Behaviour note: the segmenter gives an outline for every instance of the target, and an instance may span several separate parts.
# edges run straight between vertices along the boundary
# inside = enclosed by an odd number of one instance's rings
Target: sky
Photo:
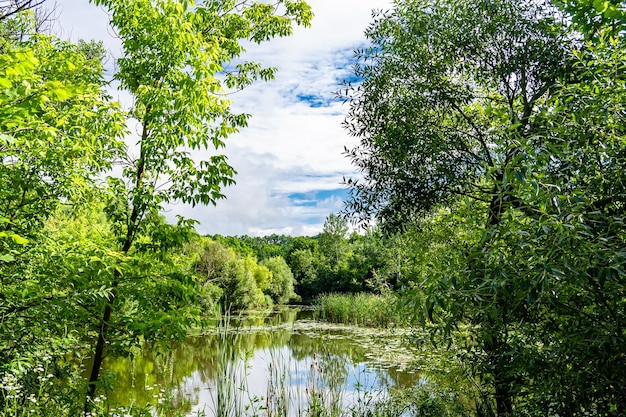
[[[344,146],[351,147],[357,142],[340,126],[349,107],[335,96],[343,81],[350,77],[354,49],[366,46],[364,31],[372,19],[372,10],[388,10],[392,0],[308,0],[315,15],[311,28],[297,27],[291,37],[276,39],[259,46],[251,45],[242,59],[261,62],[265,66],[277,67],[278,72],[274,80],[255,84],[231,96],[234,111],[252,114],[248,127],[228,138],[224,152],[237,172],[236,185],[223,189],[227,199],[219,200],[216,206],[191,206],[180,204],[168,206],[164,214],[172,221],[179,215],[200,221],[196,228],[200,234],[240,235],[261,236],[275,233],[295,236],[319,234],[327,216],[340,210],[347,195],[341,179],[358,174],[343,154]],[[105,11],[83,0],[57,0],[58,27],[61,37],[75,41],[79,39],[102,40],[111,54],[110,67],[121,53],[120,43],[112,34]],[[124,94],[114,91],[113,96],[124,103]]]

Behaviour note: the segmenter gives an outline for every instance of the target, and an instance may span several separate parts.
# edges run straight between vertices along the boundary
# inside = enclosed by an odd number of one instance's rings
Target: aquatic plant
[[[389,327],[401,325],[404,321],[397,298],[393,295],[379,295],[368,293],[346,294],[323,294],[317,297],[315,304],[317,308],[317,317],[322,320],[331,322],[374,327]]]

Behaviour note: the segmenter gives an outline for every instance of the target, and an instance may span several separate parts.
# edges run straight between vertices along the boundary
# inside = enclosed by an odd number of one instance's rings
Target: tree
[[[215,154],[198,163],[191,157],[190,150],[222,149],[225,137],[246,125],[247,115],[231,113],[224,88],[243,88],[257,79],[271,79],[275,70],[261,67],[258,63],[243,62],[236,64],[233,72],[226,71],[223,80],[218,75],[228,64],[239,58],[244,51],[241,41],[263,42],[275,36],[285,36],[291,33],[293,23],[308,25],[311,18],[310,8],[302,1],[277,1],[273,3],[255,3],[247,1],[204,2],[193,6],[186,1],[150,0],[121,1],[115,0],[95,0],[95,4],[105,6],[111,14],[111,24],[122,39],[123,55],[118,61],[119,69],[115,76],[123,89],[133,96],[134,102],[129,114],[139,125],[138,156],[134,157],[129,153],[124,162],[123,177],[109,179],[110,196],[107,211],[114,224],[120,255],[133,257],[139,254],[136,239],[145,226],[147,218],[160,210],[162,204],[177,201],[194,204],[213,204],[222,197],[221,187],[233,183],[234,170],[228,164],[224,155]],[[93,356],[94,362],[89,380],[88,400],[94,397],[115,303],[123,303],[122,285],[128,278],[120,266],[108,286],[112,290],[103,309],[101,324]]]
[[[606,34],[607,29],[612,36],[619,37],[626,25],[626,12],[622,1],[618,0],[599,1],[589,0],[557,0],[553,3],[563,9],[572,19],[577,28],[588,40],[597,41],[602,38],[602,33]]]
[[[20,13],[30,10],[34,9],[43,4],[46,0],[0,0],[0,21],[10,18]]]
[[[13,380],[12,388],[4,385],[0,393],[3,411],[10,407],[12,394],[16,403],[27,404],[23,413],[29,413],[29,408],[41,415],[78,415],[81,411],[78,399],[84,396],[84,372],[79,366],[90,343],[92,333],[96,328],[96,321],[90,313],[92,303],[105,299],[109,291],[103,285],[104,277],[112,272],[101,267],[116,262],[116,253],[109,248],[115,242],[102,212],[85,207],[79,209],[62,207],[48,219],[39,234],[30,236],[17,260],[0,265],[2,298],[0,305],[2,316],[0,323],[0,374],[5,381]],[[39,398],[36,404],[31,403],[28,397]],[[45,375],[41,375],[41,369],[46,369]],[[99,207],[95,201],[92,207]]]
[[[323,230],[318,239],[319,241],[320,250],[324,255],[329,263],[334,268],[338,267],[341,258],[345,251],[347,240],[348,225],[345,219],[333,213],[331,213],[326,219],[324,225]]]
[[[622,415],[625,391],[623,313],[624,213],[623,38],[620,4],[608,2],[565,2],[564,11],[584,11],[572,18],[574,25],[553,4],[533,2],[397,2],[394,11],[378,17],[367,33],[375,45],[361,54],[355,71],[364,83],[347,92],[352,100],[347,126],[362,142],[348,153],[364,174],[364,180],[354,181],[350,208],[365,219],[373,215],[388,229],[418,225],[417,239],[423,253],[415,258],[413,301],[421,320],[435,322],[434,331],[449,336],[462,324],[469,332],[459,354],[492,390],[497,415]]]
[[[92,321],[84,306],[106,298],[107,290],[100,287],[95,277],[110,273],[97,259],[109,264],[117,259],[109,250],[110,241],[107,231],[97,226],[92,230],[75,230],[76,224],[66,219],[68,207],[72,205],[80,212],[80,205],[93,202],[92,197],[98,194],[97,181],[122,149],[120,138],[126,131],[124,118],[118,104],[111,102],[105,91],[101,58],[102,46],[95,43],[74,44],[34,33],[35,22],[29,14],[20,14],[0,22],[2,33],[12,33],[15,28],[32,34],[26,39],[6,35],[1,38],[0,75],[0,283],[0,353],[3,377],[12,373],[24,387],[24,397],[32,388],[33,367],[16,366],[21,363],[35,364],[43,358],[60,358],[69,351],[82,349]],[[69,228],[61,233],[54,222],[62,223]],[[72,375],[71,366],[57,365]],[[75,384],[67,383],[66,390],[76,389]],[[92,217],[83,213],[75,216],[83,219]],[[39,329],[33,329],[33,323],[41,324]],[[95,267],[102,268],[99,275],[94,271]]]
[[[529,237],[520,242],[510,242],[511,248],[530,248],[534,256],[527,260],[528,268],[520,273],[537,283],[530,296],[534,301],[528,311],[529,321],[540,324],[527,333],[551,348],[536,353],[542,365],[534,368],[538,375],[536,392],[544,405],[551,404],[555,412],[564,415],[584,415],[585,410],[594,409],[598,415],[616,416],[625,414],[626,381],[623,376],[626,369],[623,324],[625,317],[623,307],[626,294],[623,285],[625,259],[624,208],[626,204],[624,176],[626,148],[623,125],[624,105],[624,36],[616,37],[612,23],[606,29],[597,31],[595,38],[574,53],[573,77],[564,80],[542,109],[543,116],[551,128],[551,134],[543,139],[544,147],[537,152],[533,178],[551,186],[549,191],[527,192],[523,199],[538,208],[536,215],[515,226],[519,235],[527,232]]]
[[[89,189],[97,175],[110,168],[112,162],[121,150],[120,136],[125,132],[123,115],[116,103],[111,103],[103,88],[102,46],[95,43],[80,43],[75,45],[42,35],[36,35],[23,42],[9,40],[0,62],[0,132],[0,181],[5,185],[0,196],[0,227],[4,233],[16,233],[27,237],[41,229],[43,221],[54,211],[62,199],[69,199]],[[29,17],[19,17],[18,25],[28,27],[35,23]]]
[[[257,266],[255,262],[253,265],[245,261],[252,258],[247,258],[241,259],[237,258],[233,258],[229,263],[224,275],[221,279],[224,290],[224,308],[229,311],[232,309],[245,309],[265,306],[265,299],[262,291],[258,287],[255,279],[254,270]]]
[[[268,290],[268,294],[271,296],[273,301],[278,304],[285,304],[298,298],[294,290],[295,279],[291,270],[285,261],[282,257],[273,257],[261,262],[261,265],[265,266],[271,272],[271,276]]]
[[[467,224],[482,223],[482,240],[465,250],[469,268],[461,281],[455,281],[449,294],[432,294],[424,311],[425,317],[432,318],[435,307],[442,309],[442,330],[448,332],[458,323],[477,325],[473,336],[480,348],[474,357],[475,370],[493,387],[497,416],[509,416],[513,411],[518,368],[510,354],[515,343],[518,313],[524,308],[517,298],[524,292],[520,282],[498,268],[498,253],[510,253],[499,238],[507,229],[508,220],[529,214],[534,209],[523,202],[515,181],[523,181],[539,138],[546,135],[546,127],[538,116],[538,108],[557,86],[556,79],[570,67],[571,57],[568,50],[576,43],[553,5],[541,2],[471,2],[459,0],[437,2],[417,1],[395,2],[393,11],[379,15],[366,33],[374,46],[359,53],[355,73],[362,83],[345,91],[352,105],[345,124],[348,130],[362,142],[347,154],[363,174],[363,180],[349,180],[352,190],[348,210],[365,220],[375,216],[385,228],[398,229],[422,215],[435,212],[443,206],[453,207],[459,199],[475,200],[476,204]]]
[[[320,288],[318,273],[318,266],[321,261],[316,255],[309,250],[298,249],[290,254],[290,267],[295,278],[297,293],[306,299],[321,292],[324,289]]]
[[[378,293],[387,293],[398,284],[400,251],[403,249],[396,239],[386,237],[376,229],[369,229],[363,236],[355,233],[349,238],[349,251],[347,272],[354,276],[353,280],[356,285],[355,291],[370,291]]]

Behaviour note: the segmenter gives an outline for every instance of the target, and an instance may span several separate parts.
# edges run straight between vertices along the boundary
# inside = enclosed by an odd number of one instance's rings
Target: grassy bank
[[[330,322],[373,327],[389,327],[401,325],[403,322],[402,315],[398,306],[398,301],[396,297],[392,295],[379,295],[367,293],[360,293],[356,294],[325,294],[321,295],[316,299],[315,304],[317,308],[317,314],[319,319]]]

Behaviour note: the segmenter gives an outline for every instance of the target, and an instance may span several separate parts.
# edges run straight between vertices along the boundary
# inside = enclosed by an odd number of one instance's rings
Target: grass
[[[379,295],[368,293],[358,293],[356,294],[324,294],[319,296],[316,300],[317,314],[319,319],[330,322],[362,326],[386,328],[401,325],[402,323],[402,315],[398,306],[397,298],[392,295]]]
[[[315,354],[309,366],[299,368],[297,363],[274,352],[270,352],[270,361],[268,365],[269,370],[266,395],[264,399],[265,406],[260,414],[267,417],[342,417],[343,394],[346,381],[337,375],[326,371]],[[300,385],[294,382],[300,379],[306,379],[306,385]]]

